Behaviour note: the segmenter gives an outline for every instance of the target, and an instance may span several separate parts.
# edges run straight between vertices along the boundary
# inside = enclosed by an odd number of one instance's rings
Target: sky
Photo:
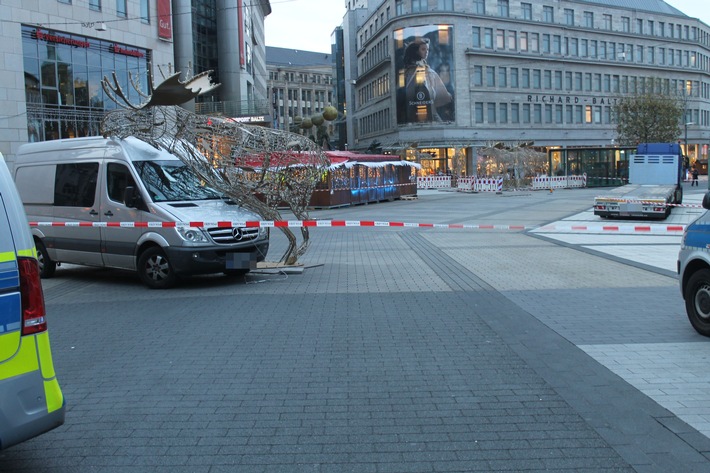
[[[345,0],[269,0],[273,12],[265,18],[266,40],[266,45],[285,48],[327,53],[331,53],[331,34],[336,27],[341,25],[345,10]],[[708,5],[708,0],[664,0],[669,4],[691,17],[698,18],[710,26],[710,9]]]

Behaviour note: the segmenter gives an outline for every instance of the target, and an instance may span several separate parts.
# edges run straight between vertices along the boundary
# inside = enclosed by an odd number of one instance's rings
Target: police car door
[[[7,203],[3,201],[2,189],[0,189],[0,365],[17,353],[20,344],[21,314],[21,297],[19,289],[19,273],[14,245],[14,240],[5,206]]]

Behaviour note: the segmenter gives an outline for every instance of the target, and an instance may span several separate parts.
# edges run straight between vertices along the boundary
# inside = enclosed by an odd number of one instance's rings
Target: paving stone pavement
[[[473,471],[676,472],[710,471],[710,439],[651,396],[685,384],[691,374],[663,361],[670,357],[701,365],[710,349],[685,321],[675,278],[520,232],[481,232],[430,229],[346,228],[314,231],[303,274],[253,273],[237,280],[223,277],[195,278],[170,291],[145,290],[130,272],[63,266],[45,286],[55,364],[69,406],[65,426],[0,453],[0,471],[25,472],[466,472]],[[580,211],[595,192],[586,189],[573,193],[533,193],[497,196],[423,193],[418,201],[403,201],[318,212],[315,217],[432,222],[542,224]],[[682,394],[689,417],[701,411],[690,391]],[[627,364],[613,370],[603,361],[623,358],[633,359],[633,371]],[[274,233],[272,255],[278,255],[284,241]]]

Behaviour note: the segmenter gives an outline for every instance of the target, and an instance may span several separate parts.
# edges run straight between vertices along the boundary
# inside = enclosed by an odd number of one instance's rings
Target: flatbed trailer
[[[674,143],[650,143],[638,145],[636,155],[631,156],[629,163],[629,184],[608,190],[604,195],[597,196],[594,201],[594,214],[603,218],[624,217],[635,217],[659,219],[664,219],[669,216],[674,205],[682,203],[683,191],[681,183],[682,163],[682,155],[679,144]]]

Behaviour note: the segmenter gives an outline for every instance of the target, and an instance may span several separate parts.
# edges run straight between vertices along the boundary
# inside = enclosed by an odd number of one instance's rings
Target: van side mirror
[[[131,186],[127,186],[124,190],[123,201],[126,206],[130,208],[136,207],[136,202],[139,197],[136,192],[135,187]]]
[[[710,191],[704,195],[702,202],[702,207],[706,209],[710,210]]]

